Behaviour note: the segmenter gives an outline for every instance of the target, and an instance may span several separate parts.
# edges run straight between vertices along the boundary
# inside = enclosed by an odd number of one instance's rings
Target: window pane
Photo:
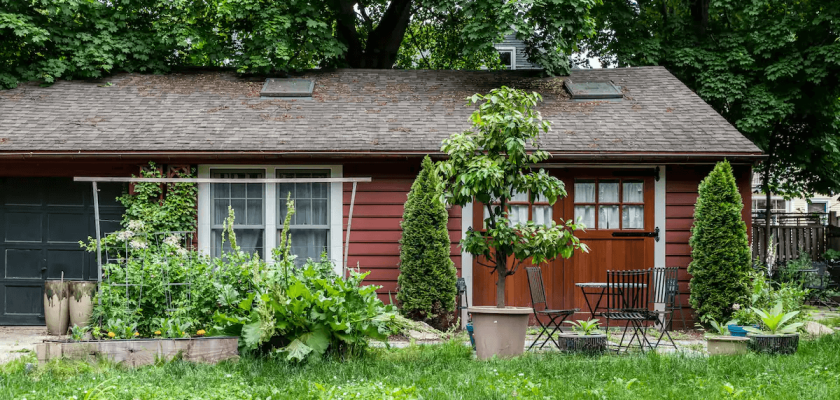
[[[325,229],[291,229],[289,233],[292,242],[291,253],[297,256],[295,264],[301,266],[310,258],[314,260],[318,260],[321,254],[327,251],[328,243],[328,234],[329,230]],[[282,239],[282,231],[278,231],[278,244]]]
[[[226,217],[227,219],[229,200],[227,199],[215,199],[214,202],[214,208],[213,215],[214,213],[213,225],[222,225]]]
[[[284,222],[287,213],[286,204],[286,196],[291,192],[291,199],[295,201],[296,212],[291,221],[291,226],[329,225],[329,183],[283,183],[278,185],[278,219],[277,224],[281,226]],[[277,170],[277,178],[329,178],[330,171],[303,171]]]
[[[644,203],[643,188],[643,182],[623,182],[623,202],[634,203]]]
[[[264,258],[263,245],[263,229],[252,229],[244,230],[235,228],[234,232],[236,236],[237,245],[244,251],[251,254],[256,253]],[[222,251],[227,252],[231,252],[230,242],[226,239],[223,249],[221,242],[223,230],[219,229],[212,230],[213,244],[211,251],[216,258],[222,256]]]
[[[575,203],[595,203],[595,183],[590,181],[577,181],[574,185],[574,189],[575,193],[574,198]]]
[[[616,205],[611,205],[607,206],[599,206],[599,220],[598,229],[619,229],[619,207]]]
[[[251,225],[263,225],[264,201],[263,197],[264,193],[263,184],[218,183],[212,185],[213,201],[213,224],[217,226],[222,225],[228,216],[228,207],[233,208],[235,217],[234,226]],[[215,171],[210,175],[214,178],[264,178],[264,173],[260,171],[241,171],[225,172]]]
[[[594,206],[575,206],[575,222],[582,224],[587,228],[595,228],[595,223]],[[593,188],[593,198],[594,196],[594,186]]]
[[[246,194],[246,184],[230,184],[231,198],[241,199],[245,199],[247,197]]]
[[[525,224],[528,220],[528,210],[529,206],[525,205],[512,205],[508,208],[509,210],[508,215],[511,225],[515,225],[519,223]]]
[[[230,199],[230,205],[233,209],[234,213],[234,225],[246,225],[246,200],[242,199]]]
[[[644,206],[628,206],[624,205],[623,208],[622,223],[624,229],[644,229]]]
[[[329,210],[328,209],[328,201],[325,199],[317,199],[312,201],[312,225],[327,225],[328,223]]]
[[[547,203],[548,201],[547,197],[541,194],[538,194],[535,199],[535,202],[538,203]]]
[[[509,51],[500,51],[499,53],[501,64],[501,65],[507,69],[511,69],[512,57],[512,53]]]
[[[249,225],[263,225],[263,217],[264,213],[262,205],[263,205],[262,199],[249,199],[246,204],[247,210],[246,220],[242,223]]]
[[[826,203],[811,203],[807,206],[809,214],[810,213],[822,213],[826,212]]]
[[[600,181],[598,187],[599,185],[599,202],[604,203],[618,203],[619,195],[618,197],[619,189],[619,185],[618,181]]]
[[[552,221],[552,215],[553,211],[551,206],[533,206],[533,221],[538,225],[543,225],[550,226]]]
[[[528,200],[528,193],[526,192],[514,192],[512,197],[509,201],[516,202],[527,202]]]

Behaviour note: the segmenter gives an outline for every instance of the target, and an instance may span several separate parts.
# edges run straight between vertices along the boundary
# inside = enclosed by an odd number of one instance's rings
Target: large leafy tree
[[[593,9],[598,33],[586,42],[587,56],[598,58],[603,64],[621,66],[664,65],[769,155],[761,169],[765,194],[776,193],[788,196],[808,195],[815,192],[834,193],[840,191],[840,2],[833,0],[756,0],[735,2],[718,0],[607,0]]]
[[[460,243],[464,250],[478,257],[478,263],[491,269],[497,276],[496,307],[505,308],[505,285],[507,277],[514,274],[528,260],[535,265],[559,257],[570,258],[576,249],[589,250],[573,233],[579,226],[570,221],[558,224],[553,221],[548,225],[537,225],[532,221],[513,224],[507,212],[510,200],[518,193],[528,193],[530,201],[543,196],[551,205],[566,194],[563,182],[542,169],[536,170],[532,166],[548,159],[549,155],[538,147],[539,134],[549,132],[550,123],[544,120],[535,108],[541,100],[541,95],[503,86],[485,95],[475,94],[468,99],[468,105],[479,105],[470,117],[473,129],[452,135],[443,142],[442,150],[450,157],[438,164],[445,196],[449,204],[462,206],[472,203],[481,203],[486,209],[485,230],[469,230]]]
[[[579,39],[594,32],[594,23],[588,11],[600,0],[205,0],[0,0],[0,84],[8,88],[21,80],[37,79],[49,82],[57,78],[89,78],[114,70],[131,70],[163,72],[175,66],[228,66],[243,72],[289,71],[317,67],[388,68],[472,68],[498,66],[498,56],[492,46],[506,34],[514,34],[526,42],[529,56],[552,74],[561,74],[569,71],[568,55],[574,52]]]

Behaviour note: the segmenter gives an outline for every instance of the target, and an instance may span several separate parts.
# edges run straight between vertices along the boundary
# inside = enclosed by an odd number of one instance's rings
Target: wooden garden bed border
[[[203,337],[201,338],[167,339],[146,339],[83,341],[79,342],[47,341],[36,346],[37,360],[42,364],[52,359],[63,358],[78,360],[94,361],[99,357],[103,357],[117,363],[122,363],[127,366],[134,367],[153,364],[158,360],[171,360],[179,354],[184,361],[208,363],[214,364],[220,361],[238,357],[238,337]]]

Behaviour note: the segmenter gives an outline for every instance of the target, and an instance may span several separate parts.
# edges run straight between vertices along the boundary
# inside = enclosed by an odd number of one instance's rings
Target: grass
[[[514,398],[557,399],[717,399],[735,397],[745,399],[840,399],[840,335],[832,335],[815,341],[802,341],[798,354],[791,356],[758,355],[701,357],[682,355],[640,355],[587,357],[548,353],[533,353],[511,360],[475,361],[468,347],[452,342],[441,345],[414,346],[397,350],[376,349],[363,357],[345,361],[329,360],[299,366],[275,360],[245,358],[212,366],[177,361],[131,370],[101,362],[93,365],[60,359],[27,371],[24,364],[34,361],[29,357],[0,366],[0,396],[4,399],[84,399],[86,395],[99,399],[337,399],[354,398],[377,399],[504,399]]]

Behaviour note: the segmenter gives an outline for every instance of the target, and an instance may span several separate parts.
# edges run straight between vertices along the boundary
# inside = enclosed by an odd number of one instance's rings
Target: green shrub
[[[329,352],[343,354],[363,351],[367,347],[369,338],[385,340],[403,324],[394,306],[383,304],[376,295],[377,286],[361,286],[362,281],[368,273],[361,274],[351,271],[347,279],[335,274],[330,261],[324,255],[319,263],[310,260],[301,268],[295,268],[294,256],[289,253],[291,241],[283,240],[273,254],[274,264],[270,266],[264,263],[255,264],[250,277],[253,290],[238,302],[238,307],[227,314],[217,313],[213,316],[218,325],[214,327],[213,333],[240,336],[240,347],[244,350],[279,354],[290,360],[300,361],[323,355]],[[288,227],[294,211],[293,202],[289,201],[287,215],[282,238],[288,238]],[[242,253],[234,244],[233,253]]]
[[[400,258],[397,299],[403,315],[412,319],[426,322],[438,329],[445,330],[452,322],[457,291],[456,286],[457,273],[450,255],[451,243],[447,226],[448,213],[441,199],[440,180],[428,155],[423,161],[421,170],[412,186],[407,199],[403,216]]]
[[[731,317],[736,320],[739,325],[755,325],[761,322],[759,316],[750,307],[765,310],[773,308],[776,304],[782,304],[784,313],[802,311],[805,299],[808,293],[808,289],[803,289],[799,283],[784,282],[780,283],[771,281],[766,275],[763,269],[750,272],[749,286],[750,294],[746,303],[741,304],[737,303],[733,305],[734,312]],[[794,318],[793,322],[806,320],[808,316],[804,313],[800,313]]]
[[[690,301],[701,320],[712,320],[723,321],[728,320],[733,311],[732,306],[736,303],[747,304],[748,299],[749,274],[751,270],[751,257],[745,222],[742,218],[743,203],[729,163],[725,161],[717,164],[712,172],[699,185],[699,196],[695,208],[695,219],[690,240],[692,260],[688,267],[688,272],[692,275]]]

